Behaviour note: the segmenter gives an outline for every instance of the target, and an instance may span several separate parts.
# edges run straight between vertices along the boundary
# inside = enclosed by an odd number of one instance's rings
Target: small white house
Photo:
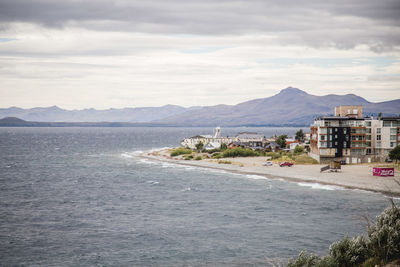
[[[205,150],[220,149],[221,147],[221,143],[217,142],[208,142],[204,147]]]

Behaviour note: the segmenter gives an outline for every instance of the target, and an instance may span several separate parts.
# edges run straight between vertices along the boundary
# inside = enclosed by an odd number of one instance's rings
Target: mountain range
[[[331,94],[323,96],[312,95],[296,88],[289,87],[270,97],[252,100],[234,105],[222,105],[186,108],[174,105],[169,105],[158,107],[131,108],[98,110],[94,109],[74,110],[66,110],[56,107],[24,109],[15,107],[0,109],[0,117],[16,117],[28,121],[53,122],[122,122],[138,124],[146,124],[177,126],[258,126],[274,125],[278,126],[289,125],[309,125],[316,116],[332,114],[335,106],[344,105],[362,105],[364,115],[376,115],[380,112],[385,116],[397,116],[400,112],[400,99],[376,103],[370,102],[363,98],[353,94],[339,95]]]

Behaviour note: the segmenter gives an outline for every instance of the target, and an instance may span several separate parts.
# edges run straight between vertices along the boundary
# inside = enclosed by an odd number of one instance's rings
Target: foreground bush
[[[184,148],[177,148],[173,150],[170,154],[171,157],[177,156],[185,154],[191,154],[192,152],[192,150]]]
[[[384,264],[396,260],[400,260],[400,209],[392,200],[392,206],[384,210],[377,218],[376,224],[368,227],[367,231],[368,237],[366,238],[362,235],[350,239],[347,237],[339,241],[332,244],[329,249],[329,254],[322,258],[312,254],[308,254],[303,250],[296,259],[291,259],[288,264],[289,267],[309,267],[314,266],[318,267],[322,266],[333,267],[358,266],[367,267]]]

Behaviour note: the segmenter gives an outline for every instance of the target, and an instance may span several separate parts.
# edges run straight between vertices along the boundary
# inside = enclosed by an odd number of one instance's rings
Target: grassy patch
[[[305,154],[301,154],[303,155],[298,155],[293,158],[296,164],[318,164],[318,161],[311,157]]]
[[[230,161],[220,160],[219,159],[218,164],[232,164],[232,162]]]
[[[197,160],[202,160],[202,157],[200,156],[198,156],[193,159]]]
[[[171,157],[187,154],[191,154],[192,152],[192,150],[184,148],[177,148],[173,150],[170,154]]]

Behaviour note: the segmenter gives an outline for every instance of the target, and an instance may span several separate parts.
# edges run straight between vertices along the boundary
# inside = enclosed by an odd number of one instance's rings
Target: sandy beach
[[[271,166],[262,166],[267,159],[266,157],[249,157],[227,158],[218,160],[214,159],[192,160],[185,160],[181,157],[170,157],[170,152],[167,150],[156,151],[144,153],[140,156],[148,159],[198,167],[210,168],[223,170],[231,172],[264,176],[271,179],[283,179],[289,181],[312,183],[316,183],[326,185],[338,186],[350,189],[358,189],[382,193],[391,196],[400,196],[400,173],[395,169],[395,177],[378,177],[372,175],[372,164],[349,165],[342,166],[341,172],[320,172],[321,167],[326,165],[315,164],[311,165],[297,165],[290,167],[279,167],[278,163]],[[228,161],[232,164],[222,164],[223,161]]]

